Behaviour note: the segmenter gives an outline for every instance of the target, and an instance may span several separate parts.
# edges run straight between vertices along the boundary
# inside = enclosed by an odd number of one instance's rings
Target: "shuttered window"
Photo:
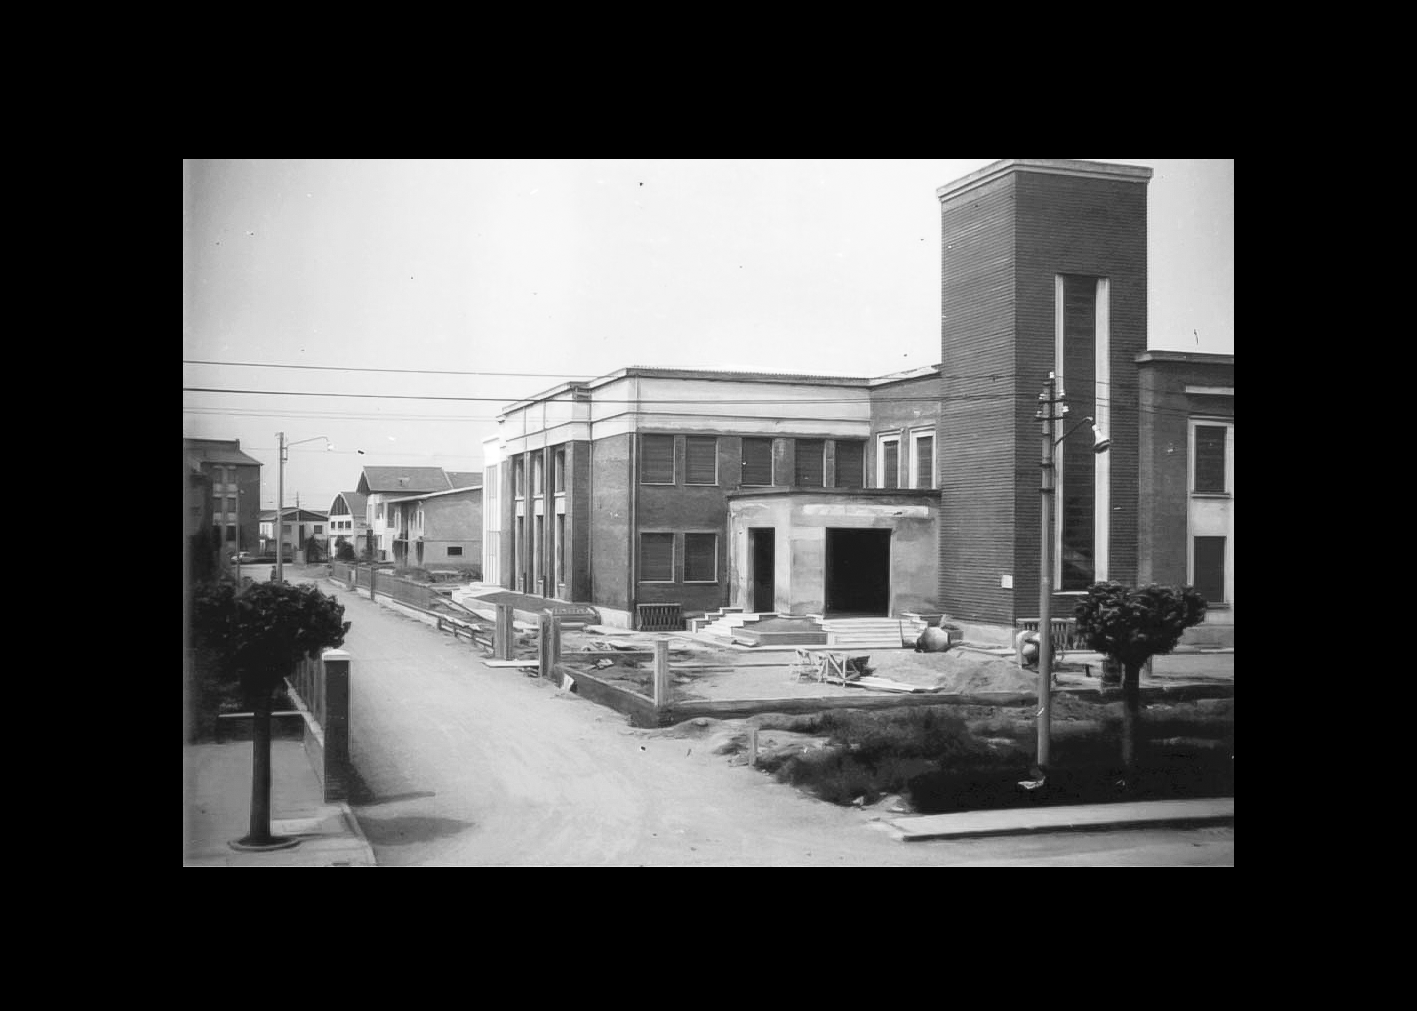
[[[641,533],[640,538],[640,570],[639,581],[644,582],[674,582],[674,554],[673,547],[674,535],[670,533]]]
[[[684,582],[717,582],[717,535],[710,533],[685,533],[684,538]]]
[[[865,442],[837,440],[835,444],[835,486],[839,488],[863,488],[864,458]]]
[[[932,435],[915,437],[916,471],[915,488],[934,488],[934,439]]]
[[[646,435],[642,437],[641,464],[641,484],[671,485],[675,483],[674,452],[674,437],[667,435]]]
[[[795,482],[798,487],[813,488],[822,488],[824,483],[824,441],[799,439],[795,443]]]
[[[1226,538],[1215,536],[1198,536],[1193,538],[1193,561],[1194,589],[1210,603],[1222,603],[1225,598],[1225,552]]]
[[[717,437],[686,437],[686,485],[717,485]]]
[[[743,438],[742,443],[742,485],[767,486],[772,485],[772,440],[764,438]]]
[[[899,487],[899,438],[881,441],[881,481],[880,486],[884,489],[895,489]]]
[[[1195,431],[1194,487],[1196,493],[1225,493],[1227,489],[1225,483],[1226,461],[1225,457],[1227,428],[1223,426],[1197,425]]]

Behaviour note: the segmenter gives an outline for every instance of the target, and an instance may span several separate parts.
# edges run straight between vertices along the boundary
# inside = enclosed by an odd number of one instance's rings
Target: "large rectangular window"
[[[640,533],[640,565],[639,582],[674,582],[674,566],[673,533]]]
[[[769,486],[773,484],[772,465],[772,440],[768,438],[743,438],[742,443],[742,484],[752,486]]]
[[[839,488],[862,488],[864,483],[864,465],[865,443],[857,440],[847,441],[838,439],[835,444],[835,486]]]
[[[824,452],[825,444],[823,440],[797,439],[795,443],[795,483],[797,487],[812,488],[820,488],[824,486]]]
[[[1222,425],[1196,425],[1194,429],[1193,491],[1200,494],[1225,494],[1228,490],[1226,483],[1226,455],[1227,427]]]
[[[684,582],[717,582],[717,535],[713,533],[684,533]]]
[[[670,435],[643,435],[641,439],[641,484],[673,485],[675,481],[674,452],[674,437]]]
[[[699,437],[691,436],[686,438],[686,485],[717,485],[717,447],[718,441],[716,437]]]
[[[1210,603],[1223,603],[1225,599],[1225,558],[1226,538],[1222,536],[1195,536],[1193,540],[1193,587]]]

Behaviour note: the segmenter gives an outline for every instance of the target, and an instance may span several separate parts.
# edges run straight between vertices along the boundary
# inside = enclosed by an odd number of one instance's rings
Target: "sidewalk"
[[[184,745],[184,866],[306,867],[311,866],[376,866],[374,854],[346,803],[325,803],[322,788],[300,741],[276,739],[271,742],[271,831],[274,836],[298,837],[300,842],[291,848],[259,853],[235,851],[227,843],[245,836],[249,829],[252,759],[251,741]]]
[[[1231,798],[1156,801],[1049,807],[1007,809],[898,818],[877,823],[878,827],[904,842],[1067,831],[1091,831],[1168,826],[1198,826],[1212,824],[1233,824],[1235,801]]]

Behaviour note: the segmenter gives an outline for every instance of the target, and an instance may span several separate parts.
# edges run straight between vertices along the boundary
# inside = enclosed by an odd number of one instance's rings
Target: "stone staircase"
[[[776,612],[744,612],[740,607],[724,607],[715,612],[707,613],[701,618],[688,619],[688,631],[718,639],[726,643],[733,643],[733,634],[745,624],[777,616]]]
[[[858,648],[899,648],[911,646],[927,626],[924,620],[912,616],[849,618],[826,618],[816,614],[815,619],[820,623],[827,635],[827,647]]]

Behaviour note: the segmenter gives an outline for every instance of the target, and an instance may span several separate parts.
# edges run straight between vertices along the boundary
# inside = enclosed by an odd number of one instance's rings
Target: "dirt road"
[[[344,648],[353,655],[351,753],[359,780],[351,804],[381,866],[927,866],[979,863],[1233,863],[1233,831],[1198,833],[1105,833],[1036,839],[998,839],[948,843],[901,843],[870,825],[888,812],[838,808],[806,797],[689,739],[670,738],[628,726],[624,717],[515,670],[487,668],[469,644],[323,580],[320,589],[340,599],[352,624]]]

